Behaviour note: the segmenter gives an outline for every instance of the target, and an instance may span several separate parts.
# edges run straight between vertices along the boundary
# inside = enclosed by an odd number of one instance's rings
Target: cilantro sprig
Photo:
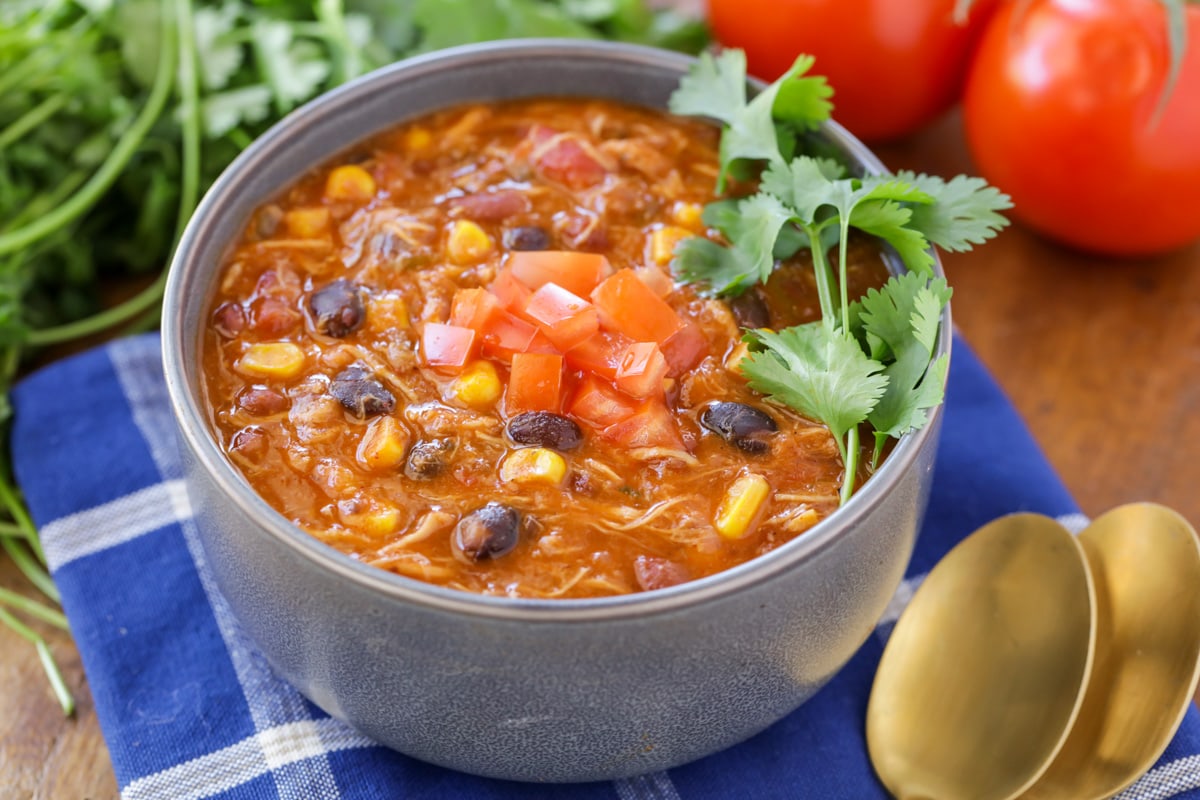
[[[958,176],[950,180],[905,171],[892,175],[851,175],[844,163],[819,153],[803,153],[804,133],[819,128],[830,116],[832,91],[823,77],[808,74],[815,60],[802,54],[789,71],[753,98],[748,98],[745,56],[731,49],[717,56],[702,55],[669,101],[673,113],[706,117],[722,122],[717,192],[724,192],[731,174],[743,179],[758,177],[758,191],[746,197],[719,200],[706,206],[702,219],[724,236],[727,246],[700,236],[684,240],[676,248],[671,267],[678,278],[711,295],[733,297],[770,278],[777,262],[805,249],[810,251],[822,319],[776,332],[763,329],[746,333],[752,350],[739,367],[751,387],[829,427],[845,464],[840,500],[846,502],[854,490],[858,468],[860,424],[868,423],[874,434],[873,470],[888,440],[922,427],[944,396],[948,357],[932,358],[942,313],[952,293],[944,278],[934,276],[932,245],[959,252],[990,239],[1008,223],[1000,212],[1012,206],[1008,197],[977,178]],[[908,270],[858,299],[848,298],[847,254],[851,228],[886,241]]]

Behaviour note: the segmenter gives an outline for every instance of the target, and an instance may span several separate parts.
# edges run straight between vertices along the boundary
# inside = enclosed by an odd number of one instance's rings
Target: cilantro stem
[[[55,114],[67,104],[67,97],[64,93],[50,96],[15,120],[0,132],[0,151],[19,140],[27,133],[36,128]]]
[[[325,37],[337,54],[334,78],[336,83],[341,83],[357,76],[362,72],[361,62],[355,49],[351,44],[346,26],[344,10],[342,0],[320,0],[316,9],[317,16],[323,24]]]
[[[169,15],[164,15],[162,44],[159,56],[159,68],[149,96],[141,111],[129,128],[125,130],[108,156],[82,189],[52,211],[19,229],[0,235],[0,254],[21,250],[74,220],[90,209],[117,179],[164,110],[171,91],[173,71],[166,67],[174,61],[178,42],[169,20]]]
[[[198,56],[195,49],[195,39],[191,0],[175,0],[179,41],[178,86],[181,100],[181,126],[183,159],[180,198],[174,240],[177,243],[196,206],[199,190],[202,137],[199,106],[199,91],[196,67]]]
[[[843,452],[844,474],[839,500],[839,505],[845,505],[852,495],[855,487],[859,454],[859,434],[857,426],[853,426],[847,431],[845,448]]]
[[[0,500],[14,521],[13,527],[19,536],[23,537],[28,543],[31,549],[42,564],[46,564],[46,558],[40,542],[36,527],[17,495],[7,476],[0,476]],[[9,533],[0,529],[0,534]]]
[[[833,299],[833,276],[827,256],[822,245],[819,227],[802,226],[809,238],[812,257],[814,274],[822,316],[824,320],[830,323],[837,317]]]
[[[0,587],[0,603],[62,630],[69,631],[69,625],[67,619],[62,613],[39,602],[26,597],[10,590]]]
[[[153,283],[131,298],[118,305],[83,319],[57,326],[29,332],[27,340],[31,346],[43,346],[61,343],[98,333],[132,318],[151,308],[161,299],[165,286],[167,271],[164,269]]]
[[[69,715],[73,713],[75,706],[75,701],[65,682],[59,669],[44,639],[30,628],[13,616],[4,608],[0,607],[0,620],[16,633],[34,645],[37,651],[43,668],[51,684],[52,689],[65,715]]]
[[[847,282],[847,253],[850,223],[848,215],[843,214],[839,216],[840,223],[838,265],[838,277],[840,285],[840,296],[841,328],[844,338],[852,338],[849,322],[849,303]]]
[[[14,563],[26,578],[40,591],[47,597],[56,603],[61,603],[61,597],[56,587],[48,574],[15,538],[7,536],[0,536],[0,546],[12,559]]]

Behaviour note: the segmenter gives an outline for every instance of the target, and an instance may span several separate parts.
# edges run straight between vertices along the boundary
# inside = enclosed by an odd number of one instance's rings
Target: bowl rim
[[[266,535],[316,567],[374,593],[431,608],[479,617],[530,623],[578,623],[662,614],[713,601],[765,582],[820,556],[879,506],[905,471],[910,470],[938,427],[944,403],[932,411],[924,428],[903,435],[872,477],[843,505],[802,535],[769,552],[709,576],[659,590],[603,597],[550,599],[484,595],[423,582],[359,562],[294,525],[257,494],[216,444],[207,415],[196,400],[204,395],[201,380],[190,377],[184,363],[185,340],[200,333],[184,331],[185,309],[189,304],[184,291],[192,273],[205,273],[195,255],[222,203],[244,174],[269,161],[294,132],[331,113],[351,112],[357,101],[379,87],[451,66],[477,65],[516,59],[549,59],[581,56],[684,74],[696,58],[678,53],[630,43],[563,39],[522,39],[479,43],[444,49],[398,61],[333,88],[287,114],[239,154],[203,196],[182,235],[169,266],[162,312],[162,361],[170,405],[175,417],[181,445],[190,449],[197,465],[225,496]],[[876,156],[837,122],[828,121],[821,133],[870,175],[889,172]],[[950,305],[946,305],[934,355],[949,354],[952,347]],[[932,249],[935,275],[944,275],[937,252]],[[418,116],[397,113],[393,125]],[[760,90],[765,84],[750,78],[751,90]],[[314,165],[309,164],[295,171],[295,178]]]

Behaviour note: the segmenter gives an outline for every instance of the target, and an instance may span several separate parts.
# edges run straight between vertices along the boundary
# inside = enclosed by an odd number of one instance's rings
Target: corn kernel
[[[418,126],[407,130],[403,138],[403,144],[405,149],[418,152],[426,150],[432,144],[433,140],[431,132],[426,128]]]
[[[702,232],[705,228],[702,218],[703,211],[702,206],[696,203],[682,202],[677,202],[673,209],[673,218],[677,224],[694,232]]]
[[[372,332],[382,333],[388,330],[409,328],[411,324],[407,306],[400,295],[392,293],[381,293],[372,295],[368,301],[367,317],[368,327]]]
[[[500,477],[502,481],[509,481],[524,484],[542,484],[554,486],[560,485],[566,473],[566,462],[560,454],[546,448],[532,447],[515,450],[507,456],[500,468]]]
[[[718,509],[714,523],[717,530],[722,536],[731,539],[739,539],[748,535],[756,525],[765,507],[770,490],[769,484],[762,476],[752,473],[744,473],[737,478],[727,491]]]
[[[394,417],[382,416],[373,420],[368,426],[356,451],[356,458],[361,465],[369,469],[386,470],[394,468],[404,461],[410,437],[408,431]]]
[[[345,165],[334,168],[328,175],[325,188],[325,197],[330,200],[343,201],[367,202],[373,198],[377,189],[375,180],[365,169],[357,165]]]
[[[466,405],[479,409],[493,407],[503,392],[503,387],[495,367],[490,361],[480,360],[468,364],[449,386],[450,394]]]
[[[447,247],[447,254],[451,262],[460,266],[464,266],[476,263],[488,255],[493,250],[493,244],[487,233],[477,224],[469,220],[459,220],[454,222],[450,232]]]
[[[651,233],[650,244],[650,257],[652,261],[660,266],[665,266],[669,264],[673,257],[675,247],[681,241],[694,235],[692,232],[676,226],[666,226],[655,230]]]
[[[306,356],[303,350],[297,345],[286,342],[273,342],[252,344],[235,366],[238,372],[252,377],[271,378],[286,380],[297,376],[305,366]]]
[[[338,503],[339,517],[342,523],[360,533],[374,539],[381,539],[390,535],[397,529],[401,519],[400,509],[392,505],[375,501],[366,502],[354,500]]]
[[[330,214],[328,209],[323,207],[307,207],[292,209],[286,212],[284,219],[285,226],[289,234],[297,238],[308,239],[318,238],[324,236],[328,233],[330,224]]]
[[[749,345],[745,342],[740,342],[734,346],[725,359],[724,364],[725,369],[738,375],[742,374],[741,364],[750,354]]]

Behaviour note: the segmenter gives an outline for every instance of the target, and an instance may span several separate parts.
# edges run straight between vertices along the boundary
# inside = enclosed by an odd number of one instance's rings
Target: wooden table
[[[1110,261],[1062,250],[1017,226],[976,252],[945,257],[946,270],[955,289],[953,304],[955,323],[1010,396],[1084,511],[1092,516],[1128,501],[1153,500],[1176,508],[1195,524],[1200,523],[1200,377],[1200,245],[1161,259],[1132,262]],[[0,627],[0,778],[9,798],[108,800],[118,793],[76,652],[67,636],[44,631],[80,703],[74,718],[64,720],[44,680],[34,650],[6,628]],[[960,119],[953,115],[910,142],[877,148],[889,167],[914,169],[949,176],[972,169],[962,143]],[[0,559],[0,585],[23,591],[27,588],[8,560]]]

